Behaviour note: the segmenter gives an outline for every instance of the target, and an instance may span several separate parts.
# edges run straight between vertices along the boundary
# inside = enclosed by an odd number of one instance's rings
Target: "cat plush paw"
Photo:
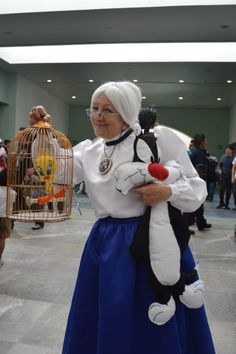
[[[198,308],[202,306],[204,302],[205,293],[204,284],[202,280],[197,280],[197,281],[189,285],[187,285],[185,286],[185,290],[182,295],[179,296],[180,300],[183,304],[189,308],[194,308],[192,309]]]
[[[175,306],[175,302],[173,298],[172,296],[167,304],[161,304],[157,302],[152,303],[149,308],[148,313],[149,318],[151,321],[152,322],[157,325],[163,325],[170,320],[170,318],[174,315],[176,307]]]

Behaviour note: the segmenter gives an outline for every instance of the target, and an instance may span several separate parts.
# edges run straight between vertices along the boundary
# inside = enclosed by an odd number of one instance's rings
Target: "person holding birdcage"
[[[164,127],[156,127],[158,149],[161,153],[161,163],[171,160],[177,161],[186,169],[186,179],[180,179],[175,186],[152,183],[130,191],[127,198],[117,190],[114,175],[114,171],[121,163],[134,161],[134,141],[141,131],[138,119],[142,99],[141,90],[131,82],[108,82],[97,89],[93,94],[90,107],[87,112],[96,136],[102,138],[94,143],[88,139],[74,147],[74,184],[85,181],[87,192],[98,219],[94,225],[87,240],[81,260],[79,273],[71,306],[62,354],[134,354],[153,353],[171,354],[175,353],[210,354],[215,353],[203,306],[192,310],[176,299],[176,311],[170,319],[168,312],[168,307],[162,304],[160,314],[165,312],[165,317],[161,325],[150,320],[147,313],[150,302],[157,300],[150,286],[147,268],[135,260],[129,250],[146,205],[151,205],[167,200],[181,210],[192,211],[201,205],[206,195],[205,184],[200,178],[190,162],[185,145],[175,134]],[[48,121],[51,117],[43,107],[32,107],[29,117],[30,125],[37,121]],[[181,261],[181,271],[192,272],[196,266],[188,246]]]

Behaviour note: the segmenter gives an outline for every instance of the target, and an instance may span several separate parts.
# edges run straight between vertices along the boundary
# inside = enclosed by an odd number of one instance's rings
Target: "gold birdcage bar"
[[[73,191],[72,187],[73,175],[73,153],[71,143],[63,133],[52,128],[50,124],[40,121],[32,127],[20,131],[11,141],[8,152],[7,171],[7,217],[14,220],[28,222],[35,222],[39,221],[52,222],[67,220],[71,217],[72,199]]]

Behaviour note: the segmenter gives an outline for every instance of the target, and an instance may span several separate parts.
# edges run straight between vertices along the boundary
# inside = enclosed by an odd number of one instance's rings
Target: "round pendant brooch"
[[[107,158],[103,160],[102,160],[99,166],[99,173],[102,175],[104,175],[108,173],[112,166],[112,160],[108,158]]]

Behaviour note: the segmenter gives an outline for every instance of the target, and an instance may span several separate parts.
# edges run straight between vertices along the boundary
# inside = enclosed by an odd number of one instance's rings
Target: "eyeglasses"
[[[119,117],[119,113],[115,113],[113,112],[109,109],[108,108],[100,110],[96,108],[87,108],[89,109],[85,109],[86,114],[88,117],[92,117],[96,116],[100,113],[102,116],[106,118],[112,116],[116,116],[118,115]]]

